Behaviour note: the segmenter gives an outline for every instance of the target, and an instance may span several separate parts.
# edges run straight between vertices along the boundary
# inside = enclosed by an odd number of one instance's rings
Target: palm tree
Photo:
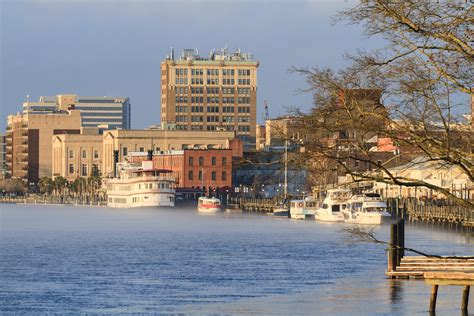
[[[51,194],[53,190],[53,180],[49,177],[42,177],[39,181],[39,187],[41,192],[45,194]]]

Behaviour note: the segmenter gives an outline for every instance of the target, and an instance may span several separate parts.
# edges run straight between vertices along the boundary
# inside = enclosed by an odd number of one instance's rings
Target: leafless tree
[[[317,68],[293,68],[293,70],[306,76],[310,91],[314,96],[314,107],[310,114],[296,113],[303,116],[305,130],[312,136],[307,142],[307,160],[326,173],[345,171],[355,181],[374,180],[379,182],[410,187],[424,187],[443,194],[448,198],[461,205],[474,208],[474,203],[456,196],[446,188],[421,180],[400,176],[390,171],[390,166],[416,157],[422,157],[421,163],[434,163],[440,166],[458,168],[470,181],[474,183],[474,158],[472,147],[474,129],[467,124],[463,124],[461,113],[466,109],[467,97],[472,98],[474,49],[472,45],[474,10],[470,1],[391,0],[364,0],[352,8],[340,12],[335,21],[363,25],[368,36],[382,37],[387,44],[383,49],[372,51],[360,51],[353,55],[346,56],[350,62],[349,66],[341,70]],[[367,141],[374,136],[391,140],[397,149],[392,156],[381,159],[371,151]],[[360,168],[361,164],[369,168]]]

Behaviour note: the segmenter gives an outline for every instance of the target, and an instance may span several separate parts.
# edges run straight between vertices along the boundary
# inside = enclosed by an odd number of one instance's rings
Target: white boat
[[[283,217],[287,218],[289,214],[289,211],[284,205],[280,204],[278,205],[277,205],[269,215],[271,215],[275,217]]]
[[[295,200],[291,200],[290,203],[290,217],[293,219],[310,219],[314,218],[316,210],[317,210],[317,202],[312,200],[312,199],[307,198],[305,199]]]
[[[338,189],[333,189],[331,190],[327,190],[327,195],[322,204],[315,212],[315,220],[326,222],[340,222],[344,221],[343,211],[346,209],[348,201],[351,195],[350,190]]]
[[[198,202],[198,212],[205,213],[213,213],[221,211],[221,202],[219,199],[215,198],[203,197],[199,197]]]
[[[144,161],[140,164],[124,163],[117,164],[119,170],[118,174],[118,178],[109,179],[107,182],[107,204],[109,207],[120,208],[148,207],[165,206],[174,206],[175,196],[175,179],[169,175],[169,172],[153,169],[152,161]]]
[[[385,221],[389,221],[391,219],[391,215],[387,211],[387,206],[378,193],[365,193],[361,195],[354,195],[348,202],[348,207],[343,211],[344,217],[346,222],[351,223],[360,224],[377,225],[381,224]]]

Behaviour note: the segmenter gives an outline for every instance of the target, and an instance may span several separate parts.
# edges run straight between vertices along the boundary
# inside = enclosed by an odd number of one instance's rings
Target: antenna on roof
[[[175,61],[174,60],[174,49],[172,45],[171,47],[171,55],[170,53],[171,60]]]

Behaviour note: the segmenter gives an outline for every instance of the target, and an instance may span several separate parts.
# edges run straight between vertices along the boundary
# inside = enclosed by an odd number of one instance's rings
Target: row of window
[[[188,97],[184,96],[176,96],[175,99],[175,103],[181,104],[186,103],[188,103]],[[220,97],[206,97],[207,104],[218,104],[220,103],[219,98]],[[223,104],[234,104],[235,102],[235,98],[233,97],[223,97],[221,100]],[[203,104],[205,99],[205,98],[201,97],[196,97],[192,96],[191,99],[191,103],[194,104],[198,103],[199,104]],[[241,97],[237,98],[237,103],[240,104],[250,104],[250,97]],[[107,114],[105,114],[100,114],[96,116],[103,116]],[[122,115],[118,115],[116,116],[120,116]]]
[[[251,131],[250,130],[250,126],[246,125],[242,126],[238,126],[238,131],[247,132]]]
[[[205,161],[204,156],[203,158],[202,156],[198,158],[198,164],[199,166],[203,166]],[[194,157],[189,157],[188,160],[188,165],[190,166],[194,166]],[[212,166],[216,166],[217,164],[217,158],[215,157],[211,157],[211,164]],[[227,164],[227,159],[226,157],[222,157],[221,161],[221,165],[224,166],[228,165]]]
[[[89,118],[83,117],[82,120],[82,122],[97,122],[98,120],[102,122],[122,122],[123,120],[123,118],[118,119],[110,118],[99,118],[101,119],[95,118]],[[103,114],[102,116],[104,116]]]
[[[176,106],[175,109],[175,113],[187,113],[188,111],[188,106]],[[235,113],[235,107],[231,106],[226,106],[222,107],[222,113]],[[194,113],[203,113],[204,107],[202,106],[191,106],[191,112]],[[217,106],[208,106],[207,109],[207,113],[219,113],[219,107]],[[237,109],[238,113],[250,113],[250,107],[238,107]]]
[[[75,151],[73,149],[69,149],[68,153],[68,157],[71,159],[73,159],[75,156]],[[93,158],[95,159],[99,159],[99,151],[96,149],[94,149],[93,152]],[[88,151],[86,150],[82,150],[81,153],[82,158],[85,159],[88,157]]]
[[[93,164],[92,166],[92,170],[91,174],[88,173],[88,165],[86,164],[82,164],[81,169],[81,170],[75,170],[75,168],[74,164],[69,164],[68,168],[68,172],[70,175],[78,173],[80,171],[80,175],[86,177],[90,175],[95,176],[98,176],[99,174],[99,168],[97,164]]]
[[[211,173],[211,180],[213,181],[217,181],[217,172],[213,171]],[[222,181],[226,181],[227,179],[227,174],[224,170],[221,174],[221,179]],[[189,171],[188,174],[188,178],[189,180],[193,180],[194,176],[193,171]],[[203,173],[204,172],[200,171],[198,173],[198,180],[202,180],[203,178]]]
[[[178,75],[187,75],[188,73],[188,69],[186,68],[176,68],[175,70],[175,74]],[[238,69],[238,75],[241,76],[250,76],[251,70],[249,69]],[[196,69],[192,68],[191,71],[191,75],[203,75],[203,69]],[[223,69],[222,72],[223,75],[233,75],[235,74],[235,70],[233,69]],[[219,75],[219,69],[207,69],[207,75]]]
[[[81,116],[84,117],[108,117],[110,116],[121,117],[125,114],[121,112],[112,112],[108,111],[106,112],[81,112]]]
[[[202,85],[206,82],[208,86],[209,85],[218,85],[219,83],[218,79],[216,78],[209,78],[205,81],[201,78],[192,78],[191,80],[191,84],[195,84],[195,85],[199,84]],[[189,80],[185,77],[176,77],[175,82],[176,85],[187,85]],[[222,85],[235,85],[235,79],[231,78],[223,78],[222,81]],[[248,78],[239,78],[237,82],[238,85],[250,85],[250,79]]]

